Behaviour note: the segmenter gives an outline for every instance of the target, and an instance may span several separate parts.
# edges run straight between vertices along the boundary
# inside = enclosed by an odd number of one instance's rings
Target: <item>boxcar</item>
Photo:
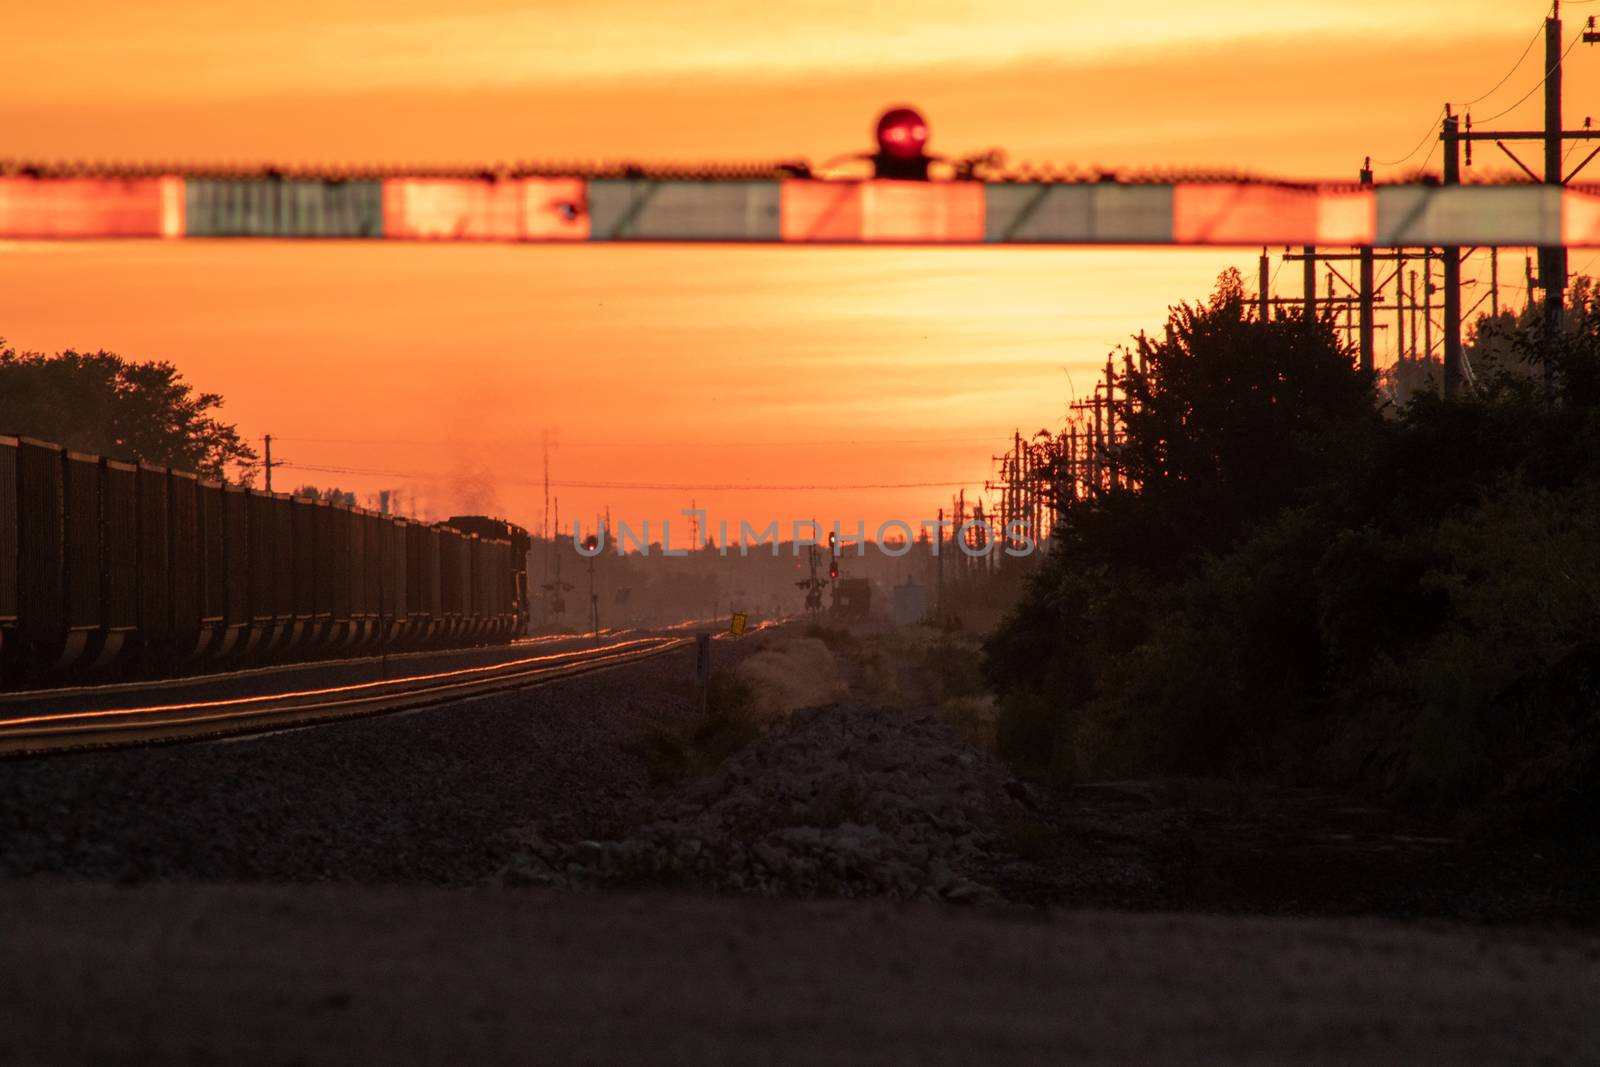
[[[304,623],[309,617],[309,600],[301,602],[296,580],[297,570],[303,566],[309,567],[309,558],[304,554],[305,548],[297,534],[291,496],[286,493],[271,493],[273,544],[271,560],[273,580],[273,598],[277,622],[277,635],[273,655],[282,656],[293,651],[303,634]]]
[[[427,641],[435,643],[443,641],[445,633],[441,557],[444,540],[440,530],[432,525],[421,527],[421,565],[416,577],[421,587],[419,593],[420,617],[426,627],[424,636]]]
[[[193,661],[202,649],[201,628],[201,586],[203,569],[199,486],[197,475],[175,470],[168,473],[168,516],[169,600],[173,652],[179,662]]]
[[[63,566],[67,643],[57,668],[68,668],[93,661],[105,639],[101,563],[100,464],[97,456],[66,451],[63,455]]]
[[[526,620],[526,533],[505,521],[469,516],[448,523],[422,524],[341,505],[228,485],[146,462],[130,463],[65,450],[53,444],[20,437],[0,437],[0,678],[6,685],[75,670],[137,670],[151,673],[307,657],[325,652],[445,646],[508,639]]]
[[[62,449],[52,444],[21,437],[18,450],[18,572],[19,634],[22,651],[29,658],[30,676],[57,666],[66,644],[66,624],[64,588],[64,516],[62,492]]]
[[[138,520],[138,566],[139,628],[144,659],[149,669],[162,670],[173,662],[169,556],[170,537],[167,469],[140,462],[137,472]]]
[[[333,593],[334,589],[335,551],[331,503],[312,500],[310,509],[313,534],[312,601],[312,625],[309,649],[313,651],[324,651],[333,645]]]
[[[453,516],[446,520],[446,524],[461,531],[473,533],[486,540],[509,542],[509,548],[505,561],[504,581],[497,579],[497,588],[505,591],[506,601],[505,610],[510,619],[507,637],[526,630],[530,614],[527,581],[528,558],[532,545],[531,537],[525,529],[505,520],[482,516]]]
[[[385,620],[394,612],[394,605],[384,600],[382,582],[384,558],[384,539],[383,525],[386,520],[378,514],[368,512],[361,517],[363,536],[363,582],[366,613],[369,623],[365,630],[368,645],[378,643]]]
[[[1,684],[10,674],[7,659],[13,650],[19,618],[18,583],[18,439],[11,436],[0,436],[0,658],[0,674]]]
[[[197,509],[197,527],[200,535],[199,556],[199,634],[195,659],[211,662],[220,660],[230,650],[224,647],[227,633],[226,618],[227,583],[226,554],[230,534],[226,527],[226,498],[222,484],[214,480],[198,479],[196,485]]]
[[[405,547],[406,529],[410,524],[403,519],[384,517],[379,524],[380,537],[383,548],[382,578],[380,584],[382,600],[385,605],[391,605],[388,622],[381,627],[380,639],[387,645],[395,645],[405,637],[407,619],[404,606],[407,602],[408,588]]]
[[[277,527],[275,502],[272,494],[246,488],[243,492],[248,527],[246,566],[248,573],[250,625],[241,654],[252,657],[268,655],[280,640],[277,598],[279,565],[276,544]],[[236,573],[236,568],[230,560],[230,574]]]
[[[104,459],[102,469],[103,568],[106,640],[96,665],[111,666],[131,655],[139,626],[138,587],[138,469],[136,465]]]

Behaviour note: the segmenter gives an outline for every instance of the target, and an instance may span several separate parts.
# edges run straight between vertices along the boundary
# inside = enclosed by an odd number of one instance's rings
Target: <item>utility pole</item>
[[[1270,262],[1266,247],[1264,247],[1259,262],[1259,291],[1258,295],[1260,322],[1265,325],[1270,319]]]
[[[1600,140],[1600,130],[1565,131],[1562,120],[1563,50],[1559,0],[1553,0],[1550,16],[1545,21],[1544,121],[1542,130],[1501,132],[1473,131],[1469,115],[1466,132],[1448,128],[1441,138],[1467,142],[1467,164],[1471,164],[1471,141],[1491,140],[1533,181],[1560,188],[1572,181],[1600,152],[1593,152],[1569,173],[1563,174],[1563,144],[1569,140]],[[1540,246],[1537,286],[1543,289],[1543,335],[1545,383],[1547,397],[1554,391],[1553,357],[1558,334],[1562,328],[1569,262],[1564,244]],[[1545,152],[1542,179],[1510,150],[1506,142],[1540,142]],[[1600,42],[1600,34],[1591,18],[1581,38],[1586,45]],[[1534,283],[1530,262],[1530,306]]]
[[[1432,279],[1432,257],[1424,260],[1423,311],[1423,363],[1431,363],[1433,338],[1432,309],[1432,295],[1435,289]]]
[[[1545,28],[1546,55],[1544,137],[1544,184],[1563,186],[1562,71],[1561,23],[1558,0],[1553,1],[1551,17],[1547,18]],[[1557,245],[1540,247],[1540,280],[1544,288],[1544,377],[1547,397],[1554,392],[1553,358],[1556,338],[1561,327],[1568,268],[1565,246]]]
[[[550,460],[551,434],[547,428],[541,431],[543,467],[544,508],[541,532],[541,536],[544,542],[543,584],[546,589],[550,588],[551,574],[551,562],[555,539],[551,529]]]
[[[1491,314],[1493,319],[1498,319],[1499,313],[1498,251],[1498,247],[1491,247],[1490,252],[1491,280]]]
[[[1452,399],[1460,392],[1462,375],[1461,302],[1461,248],[1453,246],[1444,247],[1444,315],[1443,392],[1445,399]],[[1446,105],[1443,136],[1445,143],[1444,166],[1444,185],[1460,185],[1460,159],[1459,120]]]
[[[272,472],[275,465],[282,465],[282,460],[275,464],[272,457],[272,435],[267,433],[264,437],[264,455],[265,489],[268,493],[272,493]]]
[[[1370,375],[1375,372],[1374,269],[1374,251],[1372,245],[1362,245],[1359,250],[1359,287],[1360,301],[1359,324],[1359,367],[1363,374]],[[1361,186],[1369,189],[1375,184],[1369,156],[1360,173]]]
[[[1409,273],[1409,313],[1410,319],[1408,332],[1410,341],[1410,357],[1414,362],[1417,357],[1417,339],[1418,331],[1416,321],[1416,313],[1419,307],[1417,300],[1417,271],[1413,268]]]
[[[1105,439],[1102,415],[1101,390],[1097,383],[1094,393],[1093,441],[1091,455],[1091,474],[1092,484],[1095,494],[1099,495],[1101,488],[1100,474],[1105,452]]]
[[[1408,337],[1406,316],[1405,259],[1404,250],[1397,250],[1395,274],[1396,292],[1395,306],[1396,312],[1396,341],[1395,354],[1397,362],[1404,361],[1406,354],[1406,345]]]
[[[1303,247],[1304,257],[1303,291],[1305,323],[1308,329],[1314,325],[1316,314],[1316,281],[1315,272],[1317,259],[1315,246],[1308,245]]]
[[[1327,295],[1318,299],[1324,307],[1343,311],[1343,317],[1333,319],[1346,342],[1356,348],[1360,369],[1371,374],[1376,370],[1376,331],[1390,327],[1377,324],[1377,312],[1389,310],[1390,305],[1382,303],[1382,293],[1391,281],[1395,282],[1395,309],[1399,317],[1396,341],[1397,358],[1404,358],[1406,333],[1405,250],[1397,249],[1391,252],[1377,252],[1370,246],[1356,246],[1352,252],[1285,252],[1281,259],[1302,263],[1306,272],[1314,277],[1314,263],[1327,264]],[[1376,281],[1376,264],[1380,262],[1395,262],[1395,271],[1381,282]],[[1309,301],[1302,298],[1271,298],[1268,305],[1285,306]],[[1347,277],[1334,263],[1354,262],[1359,268],[1359,273],[1353,272]],[[1370,184],[1371,171],[1363,168],[1362,181]],[[1348,295],[1338,295],[1336,281],[1348,289]],[[1423,255],[1434,257],[1440,254],[1428,252]]]
[[[1119,489],[1119,475],[1116,460],[1116,416],[1114,367],[1112,355],[1108,355],[1105,370],[1106,432],[1106,442],[1108,473],[1108,488],[1112,491]]]

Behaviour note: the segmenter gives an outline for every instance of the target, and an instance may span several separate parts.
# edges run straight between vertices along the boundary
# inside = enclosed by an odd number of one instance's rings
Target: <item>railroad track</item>
[[[549,653],[490,664],[349,684],[218,699],[185,701],[160,700],[160,690],[143,692],[144,703],[113,701],[107,706],[81,710],[28,712],[28,701],[47,708],[51,691],[11,695],[0,701],[15,713],[0,719],[0,757],[8,757],[204,738],[288,728],[353,717],[391,713],[500,690],[527,686],[641,660],[692,644],[692,637],[644,636],[593,648]]]

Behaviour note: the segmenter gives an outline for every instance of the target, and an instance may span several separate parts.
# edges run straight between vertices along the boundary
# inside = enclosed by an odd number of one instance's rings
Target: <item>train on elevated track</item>
[[[0,687],[180,674],[335,656],[506,643],[528,626],[527,531],[504,520],[468,515],[429,524],[344,505],[214,481],[175,469],[79,453],[33,439],[0,436]]]

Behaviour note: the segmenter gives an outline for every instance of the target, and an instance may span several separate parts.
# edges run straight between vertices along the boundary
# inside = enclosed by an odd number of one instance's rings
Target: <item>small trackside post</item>
[[[698,693],[699,709],[702,716],[708,713],[709,680],[711,671],[711,632],[700,632],[695,635],[696,639],[696,686]]]

